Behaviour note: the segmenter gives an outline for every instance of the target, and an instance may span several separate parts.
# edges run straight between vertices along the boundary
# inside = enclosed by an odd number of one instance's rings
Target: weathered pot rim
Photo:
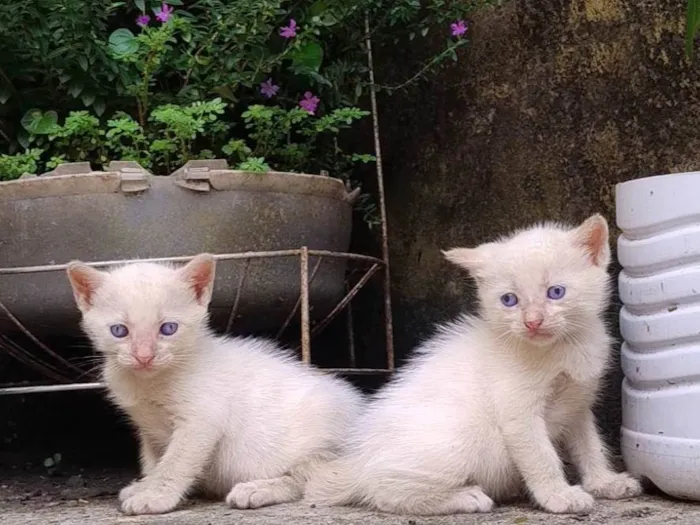
[[[357,196],[358,191],[348,192],[344,183],[340,180],[329,176],[277,171],[256,172],[228,169],[225,161],[210,160],[206,161],[191,161],[169,175],[163,176],[154,176],[134,162],[118,161],[107,166],[107,171],[91,171],[86,163],[75,163],[75,172],[66,173],[68,166],[47,174],[0,182],[0,201],[8,201],[39,198],[124,192],[133,193],[148,191],[153,184],[172,183],[184,188],[200,193],[212,190],[225,191],[265,192],[316,196],[352,203]]]

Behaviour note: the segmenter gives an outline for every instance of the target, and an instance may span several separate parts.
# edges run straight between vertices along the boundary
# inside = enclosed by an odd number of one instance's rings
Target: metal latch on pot
[[[175,183],[180,186],[192,190],[202,192],[208,192],[211,190],[210,175],[210,167],[184,167],[180,175],[176,178]]]
[[[144,191],[150,188],[149,174],[141,168],[129,167],[123,167],[120,171],[121,181],[120,190],[125,193],[135,193]]]

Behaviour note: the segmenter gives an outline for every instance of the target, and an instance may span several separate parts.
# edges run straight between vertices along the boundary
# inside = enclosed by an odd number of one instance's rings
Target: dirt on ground
[[[675,501],[658,495],[650,495],[628,501],[610,502],[599,502],[591,514],[584,516],[556,516],[536,510],[526,502],[516,505],[503,506],[488,514],[433,517],[416,517],[388,515],[350,508],[313,508],[303,504],[279,505],[251,511],[231,510],[223,502],[189,501],[175,512],[158,516],[125,516],[119,512],[116,497],[120,488],[132,480],[135,474],[134,470],[102,469],[90,469],[72,472],[63,472],[57,475],[12,469],[0,471],[0,524],[5,525],[100,525],[128,523],[143,523],[151,525],[291,525],[328,525],[332,524],[355,525],[532,525],[540,524],[553,525],[697,525],[700,521],[700,505]]]

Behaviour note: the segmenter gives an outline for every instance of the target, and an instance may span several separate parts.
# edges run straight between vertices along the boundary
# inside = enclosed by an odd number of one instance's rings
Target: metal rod
[[[286,250],[217,254],[213,255],[216,260],[232,260],[298,256],[302,252],[299,248],[292,250]],[[139,259],[89,262],[84,263],[94,267],[117,266],[142,262],[188,262],[197,255],[183,256]],[[0,275],[6,275],[32,273],[41,273],[55,271],[62,271],[67,269],[68,263],[62,264],[31,266],[4,268],[0,268]],[[383,260],[374,257],[358,254],[320,250],[307,250],[310,256],[337,258],[370,262],[379,262],[384,265]]]
[[[369,280],[379,268],[379,264],[374,264],[356,284],[322,321],[317,324],[312,331],[310,335],[314,335],[317,333],[333,320],[338,313],[352,300],[359,291]]]
[[[301,247],[300,266],[300,274],[301,288],[300,292],[301,304],[301,335],[302,363],[310,364],[311,360],[310,343],[310,320],[309,297],[309,254],[308,247]]]
[[[296,314],[298,310],[301,303],[301,294],[295,304],[292,310],[277,333],[276,337],[278,340],[287,328]],[[316,276],[318,270],[323,260],[323,257],[319,257],[318,260],[313,269],[309,281],[309,288],[314,280]]]
[[[0,388],[0,396],[7,395],[18,395],[40,393],[58,392],[69,391],[90,390],[101,389],[105,387],[104,383],[76,383],[57,385],[48,385],[28,386],[10,387]]]
[[[351,302],[346,309],[346,325],[348,341],[348,350],[349,354],[350,366],[356,368],[355,340],[354,335],[354,328],[352,306]],[[346,282],[346,294],[349,292],[348,287]]]
[[[352,375],[370,375],[389,374],[393,371],[389,369],[357,368],[318,368],[322,372],[339,374]]]
[[[19,345],[6,336],[0,334],[0,349],[4,350],[9,355],[21,363],[39,372],[49,378],[62,383],[66,383],[72,380],[66,376],[50,364],[43,361],[24,349]]]
[[[382,250],[382,258],[384,262],[384,307],[387,366],[389,370],[394,370],[393,324],[392,320],[391,287],[389,263],[388,231],[385,195],[383,177],[383,168],[379,127],[379,122],[371,36],[368,11],[365,15],[365,39],[370,87],[370,96],[375,150],[377,183],[381,224]]]
[[[370,263],[378,263],[383,266],[384,265],[384,261],[375,257],[359,254],[340,252],[336,252],[320,250],[308,250],[309,256],[320,256],[332,258],[341,258],[350,260],[363,261]]]
[[[214,255],[215,260],[229,260],[274,257],[298,256],[300,252],[299,248],[294,250],[283,250],[263,252],[247,252],[220,254]],[[119,266],[133,263],[146,262],[160,263],[161,262],[188,262],[196,256],[191,254],[190,256],[180,256],[139,259],[92,262],[85,262],[89,266],[99,267],[108,266]],[[30,266],[26,267],[4,268],[0,268],[0,274],[40,273],[45,272],[65,270],[69,264],[58,264],[56,265]]]
[[[21,332],[40,348],[59,362],[63,366],[75,372],[82,373],[82,369],[71,364],[49,348],[31,333],[9,310],[1,300],[0,303],[0,309],[15,325]]]
[[[229,317],[225,331],[225,333],[229,333],[233,324],[238,308],[241,294],[248,272],[252,260],[247,258],[243,273],[239,279],[238,285],[234,302]]]

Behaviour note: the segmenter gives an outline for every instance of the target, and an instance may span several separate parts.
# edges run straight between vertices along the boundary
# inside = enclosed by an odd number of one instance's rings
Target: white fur
[[[213,277],[213,259],[204,257],[179,270],[156,264],[138,263],[105,273],[74,262],[68,270],[83,316],[83,327],[104,358],[103,374],[110,397],[136,424],[141,445],[142,479],[123,489],[120,495],[122,510],[129,514],[159,513],[173,510],[187,494],[198,488],[212,496],[224,498],[235,508],[252,508],[301,499],[308,474],[336,454],[339,444],[360,411],[362,396],[345,382],[304,365],[271,342],[252,338],[225,338],[212,335],[207,327],[207,310]],[[147,370],[138,369],[133,353],[153,353],[153,367]],[[129,336],[119,340],[112,335],[109,326],[118,323],[128,325]],[[177,333],[166,337],[158,332],[163,322],[179,322]],[[211,275],[206,274],[206,265],[211,263]],[[203,292],[198,301],[193,290]]]
[[[493,504],[528,492],[539,506],[554,513],[576,513],[589,511],[594,497],[621,498],[640,494],[641,488],[636,479],[611,471],[591,410],[612,346],[602,319],[608,296],[608,229],[603,218],[595,215],[575,230],[552,224],[534,227],[504,239],[472,249],[457,249],[446,252],[447,258],[469,270],[476,279],[481,307],[480,317],[465,316],[445,327],[419,347],[417,354],[375,398],[352,431],[343,456],[316,473],[307,484],[306,502],[324,505],[359,504],[390,512],[425,515],[491,511]],[[580,472],[582,486],[569,486],[557,450],[558,445],[568,452]],[[548,336],[531,339],[523,322],[539,317]],[[553,285],[565,285],[567,294],[560,300],[547,299],[547,288]],[[506,308],[499,298],[508,291],[520,297],[516,307]]]

